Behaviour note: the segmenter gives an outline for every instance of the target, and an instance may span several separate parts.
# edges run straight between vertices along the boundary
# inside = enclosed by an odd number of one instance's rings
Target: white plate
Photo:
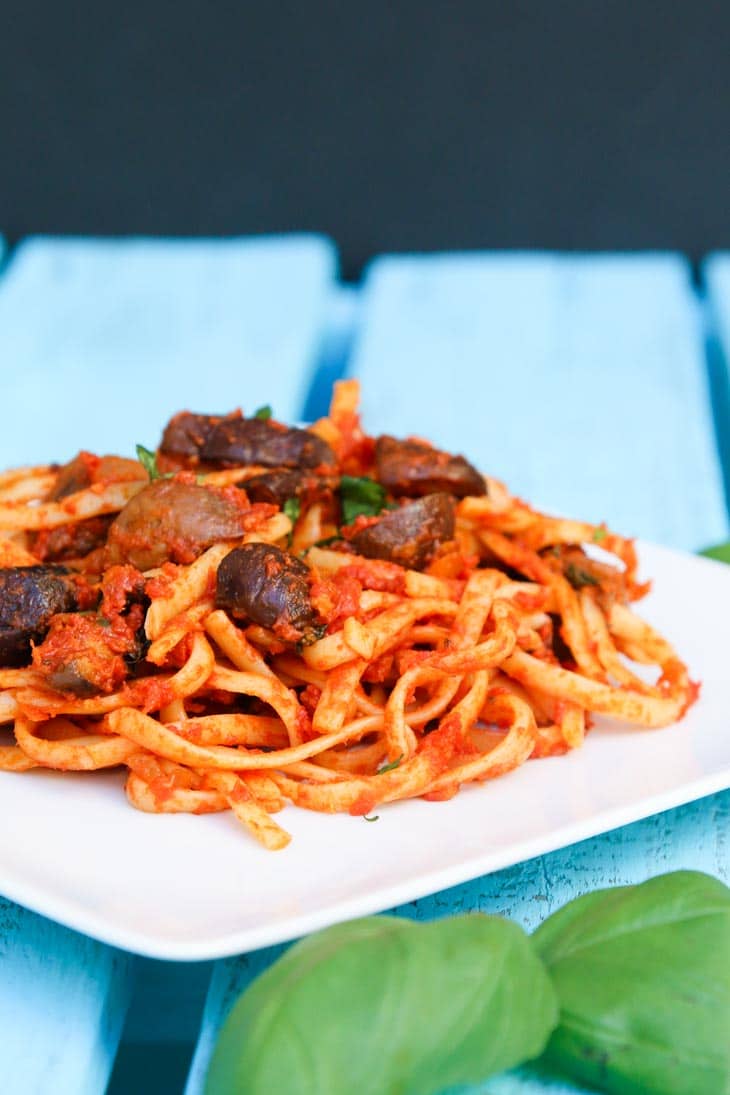
[[[649,545],[641,545],[642,572],[655,580],[655,591],[644,603],[643,614],[672,640],[702,686],[701,698],[681,724],[664,730],[637,730],[601,720],[582,749],[564,757],[529,763],[503,779],[465,790],[445,804],[416,801],[379,807],[377,824],[346,816],[323,816],[289,807],[279,817],[294,837],[286,851],[262,851],[228,814],[209,816],[149,816],[129,808],[122,790],[123,774],[63,775],[55,773],[1,774],[3,824],[0,828],[0,892],[45,915],[114,945],[159,958],[197,960],[240,953],[298,936],[337,921],[386,909],[730,786],[730,673],[730,567]]]

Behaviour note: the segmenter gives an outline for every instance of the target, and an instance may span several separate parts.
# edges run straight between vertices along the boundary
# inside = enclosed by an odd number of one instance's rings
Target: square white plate
[[[583,748],[564,757],[528,763],[507,777],[465,790],[445,804],[414,801],[379,807],[377,824],[348,816],[324,816],[289,807],[279,817],[294,836],[287,850],[275,853],[261,850],[229,814],[205,816],[151,816],[133,810],[125,801],[122,773],[67,775],[54,773],[0,774],[3,824],[0,828],[0,893],[43,914],[114,945],[159,958],[194,960],[225,956],[284,941],[341,920],[386,909],[730,786],[730,567],[647,544],[641,544],[642,573],[653,578],[655,590],[639,609],[676,647],[702,685],[701,699],[679,725],[661,730],[639,730],[600,720]]]

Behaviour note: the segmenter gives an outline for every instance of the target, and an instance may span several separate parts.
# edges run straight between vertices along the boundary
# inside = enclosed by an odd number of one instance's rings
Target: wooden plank
[[[0,447],[0,466],[67,458],[83,447],[93,451],[130,453],[136,440],[153,447],[169,414],[181,408],[214,411],[272,403],[277,414],[286,419],[301,411],[329,300],[336,262],[332,244],[316,235],[254,239],[214,240],[132,240],[30,239],[17,249],[0,283],[0,353],[5,415]]]
[[[723,470],[726,499],[730,505],[730,252],[711,255],[703,264],[705,294],[706,350],[720,462]]]
[[[366,283],[361,333],[350,367],[363,381],[366,425],[380,432],[424,434],[443,446],[463,452],[486,471],[504,480],[517,494],[550,511],[608,522],[620,530],[691,550],[725,538],[728,529],[721,477],[715,450],[699,318],[686,263],[674,255],[586,256],[472,254],[377,259]]]
[[[78,1095],[98,1095],[105,1090],[114,1062],[131,992],[135,961],[129,956],[81,936],[0,898],[0,1057],[3,1077],[2,1090],[7,1095],[43,1095],[50,1090]],[[0,236],[0,266],[4,257],[5,245]]]
[[[0,1060],[2,1064],[2,1090],[5,1095],[46,1095],[49,1091],[78,1095],[101,1095],[105,1089],[113,1066],[130,995],[134,966],[132,957],[59,926],[0,898]]]
[[[393,912],[420,921],[474,910],[509,917],[530,931],[574,896],[602,887],[636,883],[665,870],[685,868],[703,870],[730,882],[730,861],[726,834],[730,826],[730,791],[654,816],[612,832],[400,907]],[[275,947],[216,964],[205,1008],[201,1030],[185,1095],[202,1095],[205,1077],[219,1030],[241,991],[285,949]],[[548,1084],[526,1072],[496,1078],[485,1086],[472,1089],[498,1095],[518,1095],[550,1091],[557,1095],[572,1093],[578,1089],[560,1083]]]

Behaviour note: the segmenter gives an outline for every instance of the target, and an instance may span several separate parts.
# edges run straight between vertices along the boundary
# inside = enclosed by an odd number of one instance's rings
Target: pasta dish
[[[166,426],[156,452],[138,446],[138,460],[81,452],[66,465],[21,468],[0,474],[0,723],[4,730],[0,768],[7,771],[126,769],[126,793],[133,806],[149,812],[232,812],[266,848],[283,848],[291,838],[274,816],[287,802],[311,810],[368,816],[381,804],[404,798],[449,799],[465,785],[499,777],[532,759],[558,755],[581,746],[596,713],[650,729],[680,720],[699,692],[672,646],[632,610],[649,586],[638,582],[634,543],[603,526],[540,514],[469,463],[418,438],[372,437],[360,425],[357,381],[336,383],[329,415],[305,429],[282,425],[265,406],[250,416],[177,413]]]

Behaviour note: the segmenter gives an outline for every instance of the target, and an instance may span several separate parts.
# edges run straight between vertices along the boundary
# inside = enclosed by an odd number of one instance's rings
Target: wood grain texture
[[[332,244],[317,236],[287,236],[249,240],[124,240],[30,239],[19,246],[0,281],[0,349],[5,415],[0,447],[0,466],[70,458],[80,447],[101,452],[132,452],[136,440],[154,448],[169,414],[183,408],[216,413],[242,406],[249,411],[268,402],[284,420],[299,414],[305,399],[332,288],[336,260]]]
[[[366,425],[380,432],[423,434],[446,447],[463,452],[484,470],[504,480],[519,495],[549,511],[609,522],[617,529],[671,546],[696,549],[726,537],[728,525],[714,440],[697,303],[690,286],[688,265],[677,255],[603,256],[456,254],[425,257],[383,257],[372,265],[365,285],[361,329],[349,370],[362,379]]]
[[[134,967],[134,958],[62,927],[0,898],[0,1086],[4,1095],[102,1095],[113,1066],[131,991]]]

